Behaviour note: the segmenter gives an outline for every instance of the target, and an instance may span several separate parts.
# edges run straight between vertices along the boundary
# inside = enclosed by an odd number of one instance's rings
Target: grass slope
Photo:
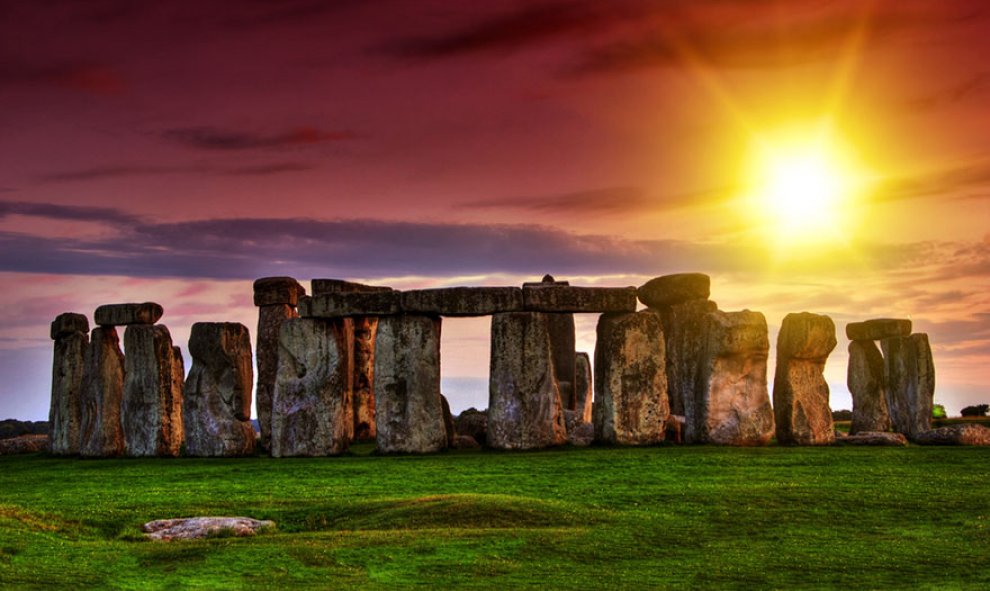
[[[68,460],[37,456],[0,457],[0,588],[243,589],[297,588],[370,589],[402,588],[689,589],[815,588],[990,589],[990,493],[987,482],[990,450],[967,448],[776,448],[666,447],[645,449],[575,449],[526,453],[457,452],[425,457],[354,456],[321,459],[151,460]],[[165,543],[145,541],[139,531],[141,523],[157,518],[195,515],[244,515],[277,521],[277,531],[255,537]]]

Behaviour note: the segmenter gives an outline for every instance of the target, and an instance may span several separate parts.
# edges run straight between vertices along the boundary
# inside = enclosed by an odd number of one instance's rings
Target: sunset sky
[[[956,415],[963,405],[990,401],[990,4],[983,0],[813,1],[730,0],[473,2],[380,0],[325,2],[312,0],[176,2],[0,0],[0,418],[47,419],[51,379],[50,320],[63,311],[91,313],[101,303],[154,300],[162,304],[174,341],[184,348],[194,321],[239,321],[256,330],[251,280],[266,275],[343,278],[404,288],[462,285],[517,285],[549,273],[578,285],[638,286],[654,275],[700,271],[712,276],[712,297],[723,310],[757,309],[767,316],[772,342],[786,312],[812,311],[835,319],[840,341],[826,368],[834,408],[852,408],[846,385],[846,323],[876,317],[908,317],[932,339],[937,375],[936,401]],[[444,321],[444,386],[455,409],[487,404],[488,319]],[[817,209],[766,198],[775,164],[806,152],[829,154],[837,195]],[[579,349],[593,350],[594,316],[578,317]]]

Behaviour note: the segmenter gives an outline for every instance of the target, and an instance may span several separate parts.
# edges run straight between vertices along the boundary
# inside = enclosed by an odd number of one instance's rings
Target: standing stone
[[[196,323],[192,326],[189,343],[189,351],[192,358],[192,366],[185,384],[182,412],[187,456],[239,456],[253,453],[255,446],[255,433],[250,421],[253,376],[251,348],[248,328],[238,323]]]
[[[576,411],[582,423],[591,423],[592,419],[592,408],[593,396],[592,391],[593,383],[592,370],[589,355],[584,352],[577,352],[575,359],[576,376],[575,383]]]
[[[399,315],[379,318],[374,365],[377,433],[376,434],[377,450],[381,453],[429,453],[446,449],[448,441],[440,389],[440,344],[441,318],[421,315]]]
[[[183,439],[182,408],[183,389],[181,383],[175,384],[174,371],[176,364],[171,336],[167,328],[162,325],[134,325],[127,326],[124,334],[125,358],[125,376],[121,420],[125,441],[125,454],[129,456],[178,456]]]
[[[371,316],[354,317],[354,366],[352,374],[353,408],[353,438],[357,441],[368,441],[376,439],[376,405],[374,391],[374,377],[375,347],[378,323],[378,318]]]
[[[884,362],[882,354],[876,344],[870,340],[852,341],[848,346],[849,355],[847,373],[847,385],[852,397],[853,409],[852,422],[849,431],[850,435],[867,432],[884,432],[890,430],[890,419],[887,405],[884,381]]]
[[[253,285],[255,306],[259,306],[259,317],[257,331],[256,360],[258,375],[255,400],[262,445],[266,450],[270,448],[272,418],[272,403],[278,365],[278,342],[280,328],[285,321],[298,316],[296,308],[299,298],[305,295],[305,289],[292,277],[267,277],[256,280]]]
[[[664,426],[669,412],[663,335],[659,319],[652,312],[644,311],[639,313],[605,314],[599,318],[595,354],[595,399],[600,401],[599,412],[594,418],[596,440],[606,443],[624,445],[650,445],[664,440]]]
[[[828,356],[837,344],[834,322],[827,316],[803,312],[788,314],[784,319],[777,339],[777,361],[773,392],[773,404],[775,416],[777,441],[781,444],[810,445],[825,445],[835,442],[835,433],[829,401],[829,387],[823,376],[824,367]]]
[[[448,447],[453,447],[456,434],[456,428],[455,424],[448,400],[441,393],[441,402],[443,418]]]
[[[717,310],[717,305],[712,301],[697,299],[650,309],[660,317],[665,342],[666,370],[671,414],[686,417],[682,435],[685,442],[703,442],[703,434],[698,430],[702,423],[700,417],[703,411],[700,405],[704,399],[704,385],[700,379],[708,345],[708,316]]]
[[[932,355],[927,334],[918,333],[905,337],[897,337],[882,339],[881,345],[885,362],[884,378],[889,412],[893,431],[902,433],[912,440],[922,432],[930,431],[935,383],[935,373]]]
[[[496,449],[529,449],[560,445],[566,442],[567,436],[563,411],[553,365],[550,343],[549,322],[546,314],[535,312],[493,314],[491,333],[491,352],[487,444]]]
[[[114,326],[99,326],[92,331],[89,345],[86,350],[82,382],[82,411],[80,455],[92,457],[115,457],[124,453],[124,439],[121,424],[121,406],[123,394],[125,363],[123,354],[120,349],[118,335]]]
[[[80,450],[82,412],[81,408],[84,361],[89,340],[88,335],[89,329],[86,317],[80,314],[66,313],[58,316],[52,324],[51,333],[54,343],[51,401],[49,417],[49,450],[54,455],[71,455],[78,454]]]
[[[731,313],[718,311],[708,314],[704,331],[707,336],[707,343],[700,370],[701,398],[697,401],[693,441],[730,445],[765,445],[774,435],[774,417],[767,387],[767,361],[769,346],[767,323],[762,313],[745,310]]]
[[[562,405],[565,410],[579,410],[578,406],[576,386],[576,358],[575,345],[576,341],[574,315],[569,313],[548,313],[548,326],[554,371],[561,397]],[[524,288],[563,286],[570,286],[568,281],[556,281],[552,275],[546,274],[539,283],[528,282],[523,284]]]
[[[339,455],[347,451],[353,433],[351,386],[350,379],[353,360],[353,325],[350,319],[297,318],[286,321],[282,326],[279,339],[279,363],[273,403],[271,453],[273,457]]]

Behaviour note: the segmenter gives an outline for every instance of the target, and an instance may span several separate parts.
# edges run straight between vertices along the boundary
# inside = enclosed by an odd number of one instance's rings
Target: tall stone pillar
[[[351,319],[296,318],[285,322],[281,328],[279,342],[279,363],[273,405],[271,451],[272,457],[339,455],[347,451],[352,435],[352,401],[350,379],[353,360],[353,327]]]
[[[636,313],[603,314],[598,322],[595,355],[595,396],[597,413],[594,418],[596,440],[611,444],[628,445],[648,445],[658,443],[665,438],[664,428],[669,412],[663,336],[659,320],[654,313],[645,311]]]
[[[574,315],[570,313],[547,313],[547,320],[554,371],[564,410],[579,410],[576,389],[576,340]],[[524,288],[555,286],[569,286],[569,281],[556,281],[553,276],[548,274],[544,276],[541,282],[531,282],[522,284]]]
[[[768,329],[762,313],[745,310],[740,312],[715,311],[707,315],[704,331],[707,339],[700,370],[701,396],[697,403],[694,441],[727,445],[765,445],[774,435],[774,417],[767,386],[767,360],[769,348]]]
[[[901,433],[910,439],[914,439],[920,434],[931,429],[931,424],[935,383],[935,372],[932,354],[927,334],[916,333],[906,337],[884,338],[881,342],[885,363],[885,380],[890,417],[893,430]]]
[[[835,325],[829,316],[806,313],[789,313],[784,319],[777,339],[777,360],[773,391],[773,404],[775,416],[777,442],[781,444],[806,445],[825,445],[835,442],[835,433],[829,401],[829,388],[823,373],[828,356],[836,346]]]
[[[250,418],[253,377],[251,347],[248,329],[241,323],[193,323],[189,343],[189,351],[192,358],[192,367],[186,380],[183,401],[183,421],[185,432],[186,454],[190,456],[239,456],[253,454],[255,447],[255,434]]]
[[[82,383],[82,410],[80,454],[89,457],[115,457],[124,453],[124,438],[121,423],[121,406],[123,394],[125,363],[119,344],[119,337],[113,325],[94,327],[85,356]]]
[[[710,277],[699,273],[684,273],[661,276],[653,279],[637,289],[638,299],[660,318],[665,343],[666,371],[671,414],[685,417],[682,439],[688,443],[704,441],[705,434],[700,430],[705,396],[705,386],[702,382],[701,375],[708,343],[708,315],[716,311],[717,305],[708,299],[710,294]]]
[[[56,317],[51,326],[51,337],[54,341],[51,401],[49,417],[49,450],[53,455],[74,455],[80,452],[82,413],[82,392],[84,361],[89,341],[89,327],[87,318],[83,314],[63,313]]]
[[[575,381],[575,393],[577,405],[576,410],[581,422],[588,423],[592,421],[593,383],[592,369],[589,356],[586,352],[577,352],[575,359],[575,370],[576,374]]]
[[[266,449],[270,449],[272,418],[272,403],[278,364],[278,344],[280,327],[286,320],[298,317],[297,310],[298,299],[306,293],[304,287],[291,277],[266,277],[254,281],[254,302],[259,308],[256,349],[256,362],[258,371],[257,388],[255,401],[261,437],[261,444]]]
[[[547,314],[536,312],[495,313],[492,318],[490,378],[487,445],[499,449],[530,449],[565,444],[567,435],[561,399],[554,373]]]
[[[183,396],[183,382],[175,379],[176,367],[180,373],[183,365],[180,351],[177,358],[169,331],[164,325],[146,325],[134,324],[127,326],[124,335],[125,361],[125,377],[121,420],[125,441],[125,454],[129,456],[178,456],[183,440],[182,402]]]
[[[377,432],[377,450],[382,453],[429,453],[446,449],[448,441],[440,389],[440,344],[441,322],[439,317],[409,314],[383,317],[379,318],[374,366]]]
[[[890,419],[887,405],[884,381],[884,359],[876,343],[871,340],[856,340],[849,343],[849,355],[847,373],[847,385],[853,401],[853,415],[849,433],[852,435],[863,432],[884,432],[890,429]]]

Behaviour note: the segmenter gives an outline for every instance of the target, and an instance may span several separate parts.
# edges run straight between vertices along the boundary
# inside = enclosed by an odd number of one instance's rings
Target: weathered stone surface
[[[374,393],[374,370],[375,346],[378,322],[378,317],[357,316],[353,318],[354,330],[354,365],[352,373],[353,417],[353,439],[357,441],[368,441],[376,439],[376,407]]]
[[[264,277],[256,280],[253,285],[254,291],[254,306],[284,305],[296,306],[300,297],[306,296],[306,289],[292,277]]]
[[[575,410],[580,414],[582,422],[591,423],[592,419],[592,410],[593,392],[592,394],[593,381],[591,365],[589,355],[584,352],[577,352],[575,358],[575,371],[576,375],[574,388],[576,401],[575,406]]]
[[[551,285],[566,286],[570,285],[568,281],[557,281],[551,274],[547,274],[538,282],[524,282],[522,287],[538,287]]]
[[[390,290],[373,292],[355,292],[349,293],[335,292],[301,298],[299,304],[299,313],[301,317],[336,318],[354,316],[382,316],[399,314],[401,310],[401,302],[402,292]]]
[[[850,323],[846,325],[846,334],[849,339],[854,341],[861,340],[865,341],[896,337],[905,337],[911,335],[912,325],[911,319],[873,319],[862,322]]]
[[[917,433],[914,437],[914,442],[920,445],[953,445],[976,446],[990,446],[990,428],[982,425],[970,424],[957,424]]]
[[[464,435],[469,436],[476,440],[478,444],[485,445],[487,440],[488,416],[487,411],[480,411],[472,407],[462,412],[457,418],[455,422],[456,432],[460,435]]]
[[[550,337],[551,353],[554,371],[561,397],[563,409],[577,410],[577,400],[575,394],[576,370],[575,327],[573,314],[566,314],[548,313],[548,328]]]
[[[414,290],[402,292],[402,309],[405,313],[450,316],[478,316],[522,310],[522,289],[517,287],[453,287],[447,288]]]
[[[124,450],[124,439],[121,424],[121,408],[124,380],[124,356],[120,349],[118,334],[113,326],[100,326],[93,329],[84,359],[82,387],[80,455],[91,457],[113,457],[121,455]]]
[[[185,383],[182,413],[186,444],[186,454],[190,456],[239,456],[253,453],[255,446],[255,435],[250,420],[253,375],[251,347],[248,328],[238,323],[210,323],[193,323],[189,343],[189,351],[192,358],[192,366]]]
[[[708,340],[700,370],[701,395],[696,408],[694,441],[730,445],[764,445],[772,438],[774,431],[774,418],[767,387],[767,360],[769,345],[767,324],[762,313],[745,310],[740,312],[715,311],[707,315],[706,333]]]
[[[288,304],[275,304],[260,307],[258,325],[256,336],[256,364],[258,374],[255,401],[262,446],[270,451],[272,422],[272,409],[275,385],[277,378],[279,346],[278,342],[281,326],[287,320],[298,317],[295,307]]]
[[[382,453],[427,453],[439,451],[447,447],[447,438],[440,389],[440,343],[441,323],[440,318],[418,315],[380,317],[376,342],[375,365],[374,369],[377,430],[377,450]]]
[[[49,448],[50,444],[49,440],[49,436],[41,434],[30,434],[4,439],[0,439],[0,456],[25,454],[42,452]]]
[[[271,453],[272,457],[340,455],[347,450],[353,434],[353,415],[351,381],[353,358],[353,325],[350,319],[329,320],[313,318],[298,318],[285,321],[280,329],[278,370],[273,402],[272,419]]]
[[[664,427],[665,433],[665,440],[678,444],[683,443],[683,436],[684,426],[686,422],[686,418],[682,415],[669,414]]]
[[[69,336],[78,333],[89,334],[89,326],[88,321],[85,315],[76,313],[64,313],[57,316],[51,324],[50,331],[51,339],[56,340],[62,337]]]
[[[530,312],[495,314],[492,318],[487,446],[500,449],[531,449],[564,444],[567,437],[560,397],[554,373],[550,347],[549,324],[546,314]]]
[[[456,434],[456,429],[449,403],[445,396],[441,395],[441,402],[443,419],[448,447],[452,447],[453,445]]]
[[[893,430],[904,434],[910,439],[931,428],[931,422],[935,384],[935,372],[932,355],[927,334],[917,333],[910,336],[882,339],[881,345],[885,362],[884,381],[886,387],[887,403]]]
[[[113,326],[139,324],[155,324],[162,316],[164,311],[162,305],[152,302],[139,303],[110,304],[99,306],[94,313],[94,322],[100,326]]]
[[[580,287],[552,285],[548,286],[523,287],[523,308],[528,311],[564,313],[596,313],[619,312],[635,312],[637,304],[635,287],[617,288]]]
[[[848,346],[849,355],[847,371],[847,386],[852,396],[853,410],[852,422],[849,431],[851,435],[866,432],[883,432],[890,429],[890,421],[884,384],[884,361],[878,346],[872,341],[852,341]]]
[[[902,434],[898,433],[871,431],[863,431],[856,434],[843,437],[837,437],[836,442],[845,445],[887,446],[904,446],[908,445],[908,441]]]
[[[645,311],[637,313],[602,315],[598,321],[595,354],[595,399],[601,402],[599,415],[594,417],[595,438],[605,443],[624,445],[648,445],[660,442],[664,437],[664,426],[669,410],[665,364],[664,341],[660,321],[654,313]]]
[[[185,539],[194,539],[217,536],[229,536],[236,537],[253,536],[262,531],[275,528],[275,522],[267,520],[260,520],[244,517],[194,517],[190,518],[164,519],[152,521],[144,524],[141,530],[152,540],[167,541]]]
[[[181,355],[177,362],[174,358],[175,352],[169,330],[163,325],[129,325],[124,332],[125,360],[125,377],[121,415],[121,421],[125,442],[125,454],[129,456],[178,456],[183,440],[182,402],[183,396],[183,384],[174,380],[176,362],[181,367]]]
[[[823,374],[827,357],[836,345],[835,328],[833,321],[828,316],[802,312],[785,315],[777,340],[777,360],[773,391],[773,405],[775,417],[777,442],[781,444],[800,445],[826,445],[834,442],[835,436],[831,410],[829,406],[829,388]]]
[[[638,288],[637,293],[639,301],[652,308],[661,308],[667,306],[679,304],[692,300],[708,300],[710,293],[710,276],[699,273],[683,273],[681,274],[672,274],[654,278]]]
[[[568,430],[568,443],[577,447],[585,447],[589,446],[594,442],[595,434],[594,425],[589,422],[582,422],[575,425],[573,429]]]
[[[455,434],[451,446],[454,449],[478,449],[482,446],[472,437],[467,435]]]
[[[311,286],[312,295],[315,296],[331,293],[344,293],[375,292],[392,291],[392,288],[384,286],[375,286],[338,279],[311,279]]]
[[[55,322],[51,333],[58,335],[54,345],[51,400],[49,418],[50,452],[56,455],[74,455],[80,452],[82,412],[84,360],[89,341],[87,332],[68,332],[64,330],[55,331]],[[60,325],[81,327],[85,325],[65,322]]]
[[[665,340],[666,367],[670,413],[685,416],[683,439],[689,443],[703,441],[698,429],[700,425],[701,403],[704,398],[704,386],[701,382],[701,371],[708,344],[708,315],[717,309],[715,302],[704,300],[693,300],[682,303],[651,310],[660,317]]]

